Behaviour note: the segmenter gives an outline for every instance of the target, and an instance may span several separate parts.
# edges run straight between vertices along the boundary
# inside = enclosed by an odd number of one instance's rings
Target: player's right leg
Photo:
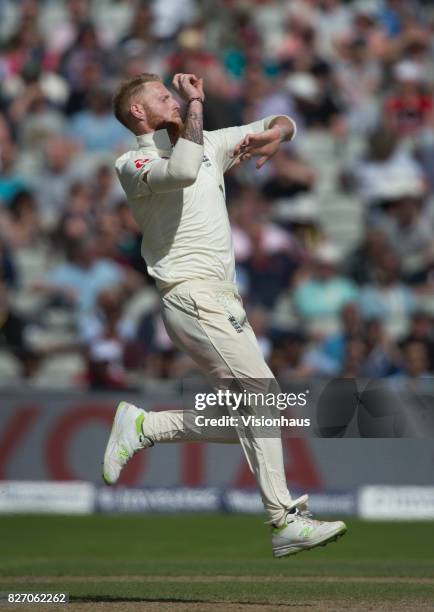
[[[191,356],[211,381],[215,381],[216,388],[230,380],[239,382],[251,392],[260,391],[264,386],[268,391],[277,384],[264,360],[251,327],[245,320],[245,314],[237,298],[230,294],[222,299],[222,288],[208,290],[205,283],[197,288],[198,283],[186,283],[163,300],[166,327],[174,342]],[[243,431],[237,431],[244,453],[258,485],[271,528],[273,554],[276,558],[330,543],[345,533],[346,527],[342,521],[328,522],[317,521],[310,517],[307,508],[307,496],[297,500],[292,500],[286,484],[280,431],[267,433],[246,427]]]
[[[312,518],[310,513],[307,509],[307,504],[308,496],[304,495],[293,502],[293,506],[287,513],[283,523],[278,527],[272,527],[272,548],[273,556],[277,558],[289,556],[307,550],[320,546],[324,546],[329,543],[335,541],[340,537],[346,533],[347,528],[344,522],[340,521],[319,521]]]
[[[207,283],[194,280],[177,287],[163,298],[163,316],[168,332],[175,344],[195,361],[215,389],[242,385],[249,392],[263,393],[272,389],[276,384],[273,375],[264,360],[253,332],[247,323],[241,301],[231,283]],[[281,525],[292,500],[288,490],[285,477],[280,429],[273,435],[263,435],[264,431],[243,423],[235,429],[250,468],[257,482],[270,524]]]

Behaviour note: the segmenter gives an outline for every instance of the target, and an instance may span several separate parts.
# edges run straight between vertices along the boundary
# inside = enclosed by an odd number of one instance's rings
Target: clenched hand
[[[199,97],[202,101],[204,100],[203,79],[199,78],[192,74],[177,73],[173,78],[172,84],[175,90],[184,101],[188,102],[192,98]]]

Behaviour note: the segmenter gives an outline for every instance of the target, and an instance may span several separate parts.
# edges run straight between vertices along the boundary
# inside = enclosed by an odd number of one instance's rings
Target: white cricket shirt
[[[264,131],[276,116],[271,117],[243,126],[203,133],[204,146],[182,139],[173,148],[166,130],[159,130],[153,133],[137,136],[138,149],[125,153],[116,162],[116,170],[135,219],[143,233],[141,252],[147,266],[148,273],[154,278],[159,289],[165,290],[180,282],[190,280],[218,280],[235,282],[235,263],[230,226],[225,201],[224,173],[234,163],[233,152],[236,145],[248,134]],[[187,155],[186,165],[197,164],[193,171],[196,178],[190,186],[156,194],[152,190],[152,169],[157,164],[167,164],[176,147]],[[148,184],[143,178],[148,173]]]

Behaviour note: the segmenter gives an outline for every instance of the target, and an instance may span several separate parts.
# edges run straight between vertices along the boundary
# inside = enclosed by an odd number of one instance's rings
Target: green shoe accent
[[[142,424],[144,420],[145,416],[146,415],[142,412],[136,419],[135,421],[136,431],[138,435],[143,434],[142,428]]]
[[[119,451],[119,457],[121,458],[128,459],[130,455],[128,451],[125,447],[122,447]]]
[[[305,526],[300,532],[299,535],[301,537],[308,538],[314,529],[314,527]]]
[[[105,474],[107,473],[103,473],[103,479],[105,483],[105,484],[110,486],[111,484],[111,483],[107,475]]]
[[[272,532],[274,534],[280,533],[282,531],[287,527],[287,524],[285,522],[284,524],[278,527],[273,527]]]

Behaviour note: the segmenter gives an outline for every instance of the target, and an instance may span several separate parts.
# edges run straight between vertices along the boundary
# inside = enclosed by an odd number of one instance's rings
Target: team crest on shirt
[[[139,158],[134,160],[134,163],[137,169],[141,169],[146,163],[150,161],[150,159],[144,158]]]

